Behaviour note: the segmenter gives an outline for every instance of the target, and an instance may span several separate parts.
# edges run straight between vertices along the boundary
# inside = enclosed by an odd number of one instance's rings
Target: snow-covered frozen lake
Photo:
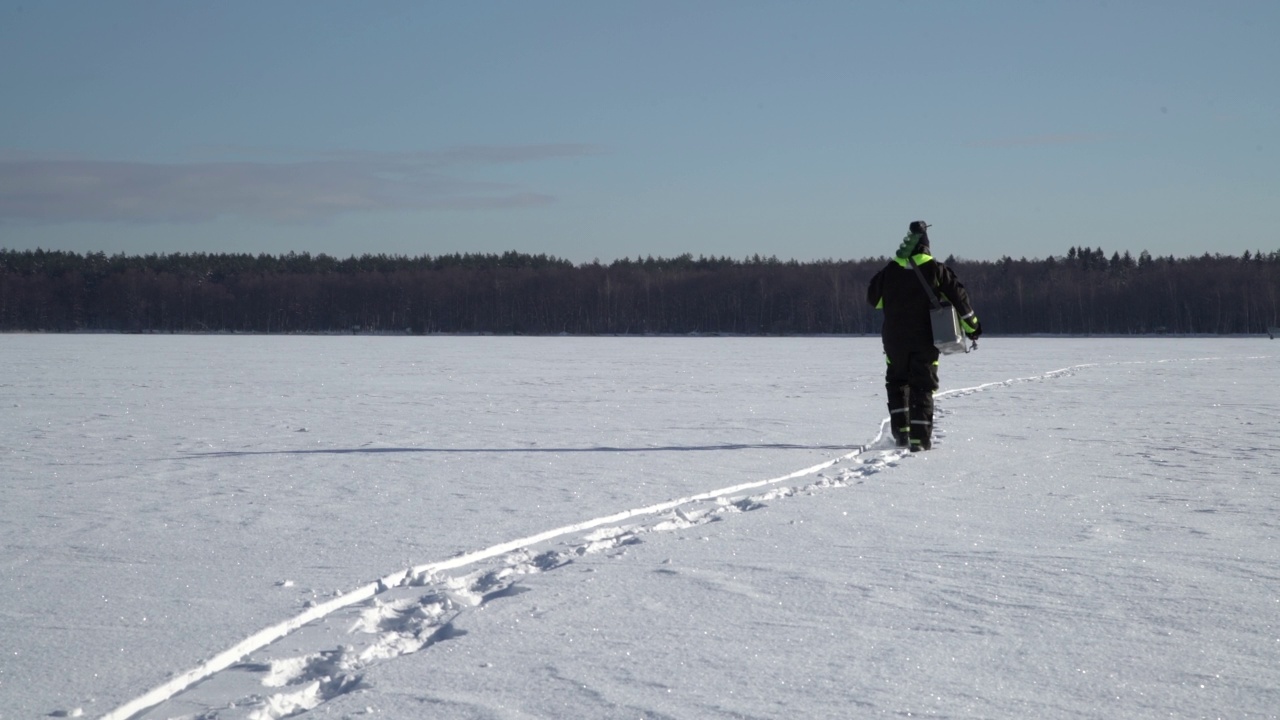
[[[636,338],[65,336],[4,335],[0,349],[0,720],[54,716],[173,718],[379,717],[398,718],[1280,718],[1280,345],[1261,339],[987,339],[976,354],[943,358],[936,450],[914,455],[873,447],[886,414],[878,338]]]

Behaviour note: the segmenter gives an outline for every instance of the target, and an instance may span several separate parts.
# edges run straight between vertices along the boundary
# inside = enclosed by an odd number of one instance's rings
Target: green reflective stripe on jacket
[[[934,259],[931,255],[924,253],[920,253],[913,256],[913,259],[916,265],[921,265]],[[907,259],[903,258],[895,257],[894,261],[902,267],[905,268],[909,268],[910,264]]]

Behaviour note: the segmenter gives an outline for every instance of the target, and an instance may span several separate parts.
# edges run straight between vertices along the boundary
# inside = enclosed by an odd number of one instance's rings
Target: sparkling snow
[[[4,335],[0,349],[0,719],[49,717],[274,719],[286,716],[432,718],[1278,718],[1280,703],[1280,345],[1261,339],[987,339],[975,354],[943,358],[936,450],[907,456],[878,442],[885,415],[879,342],[873,338],[598,338],[130,336]]]

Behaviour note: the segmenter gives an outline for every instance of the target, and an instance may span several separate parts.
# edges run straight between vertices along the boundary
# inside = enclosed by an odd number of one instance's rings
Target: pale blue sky
[[[935,252],[975,259],[1061,255],[1072,245],[1179,255],[1280,248],[1280,1],[755,2],[668,1],[360,2],[156,2],[0,2],[0,247],[137,253],[193,251],[433,254],[516,250],[584,261],[642,255],[775,255],[785,259],[858,258],[892,253],[911,219],[931,221]]]

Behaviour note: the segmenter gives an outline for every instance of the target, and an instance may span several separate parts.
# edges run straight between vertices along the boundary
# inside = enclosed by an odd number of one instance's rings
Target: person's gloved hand
[[[967,322],[973,329],[967,332],[966,334],[969,339],[976,341],[981,335],[983,331],[981,324],[975,317]]]

